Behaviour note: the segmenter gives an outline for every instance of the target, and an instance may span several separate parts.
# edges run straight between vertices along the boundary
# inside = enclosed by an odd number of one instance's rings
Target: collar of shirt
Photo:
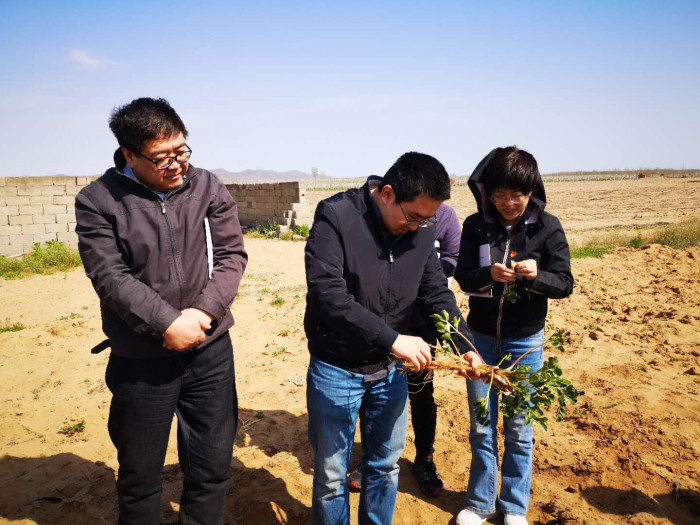
[[[131,168],[127,164],[124,169],[123,174],[132,179],[146,187],[136,176]],[[166,193],[154,190],[148,189],[158,196],[161,200],[165,200]],[[186,179],[186,176],[183,176],[183,184]]]

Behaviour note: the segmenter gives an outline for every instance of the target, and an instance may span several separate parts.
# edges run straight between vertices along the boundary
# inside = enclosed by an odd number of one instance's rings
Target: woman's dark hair
[[[515,146],[503,148],[498,148],[489,163],[481,179],[489,196],[495,191],[504,188],[529,193],[536,189],[540,176],[537,163],[534,157],[526,151],[519,149]]]
[[[391,186],[396,196],[396,203],[410,202],[420,195],[426,196],[441,202],[450,199],[450,181],[449,176],[443,165],[435,158],[425,154],[414,152],[407,152],[400,157],[386,173],[380,185],[380,189],[387,185]]]
[[[121,147],[137,153],[141,152],[145,142],[152,140],[163,139],[182,133],[186,139],[188,135],[186,127],[176,112],[164,98],[138,98],[127,104],[113,109],[109,121],[109,126]]]

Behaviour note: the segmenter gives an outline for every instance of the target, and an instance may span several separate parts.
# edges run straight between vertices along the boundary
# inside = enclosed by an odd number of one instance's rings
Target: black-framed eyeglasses
[[[401,204],[399,202],[399,206],[403,214],[406,221],[405,224],[406,227],[410,227],[415,225],[419,227],[426,228],[424,227],[434,226],[437,222],[437,218],[435,215],[431,217],[422,220],[416,219],[409,219],[404,210]]]
[[[186,144],[187,151],[178,154],[174,156],[159,158],[161,159],[151,159],[145,156],[139,152],[138,155],[154,164],[158,170],[163,170],[167,169],[171,166],[174,161],[176,161],[180,164],[187,162],[191,156],[192,151]]]

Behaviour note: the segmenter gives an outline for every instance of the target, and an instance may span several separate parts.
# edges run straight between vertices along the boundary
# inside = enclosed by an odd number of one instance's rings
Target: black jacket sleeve
[[[244,247],[242,233],[238,217],[236,204],[224,185],[216,180],[217,192],[207,212],[211,232],[213,248],[213,271],[212,276],[192,306],[205,311],[212,315],[220,322],[230,307],[237,293],[248,259]]]
[[[109,221],[84,193],[79,193],[76,197],[75,206],[77,223],[75,228],[79,238],[79,251],[85,270],[101,300],[122,318],[135,332],[160,338],[174,320],[181,315],[179,311],[166,302],[150,287],[133,277],[118,248],[115,233]]]
[[[447,286],[447,281],[440,264],[434,247],[426,262],[417,297],[421,311],[428,315],[447,311],[451,319],[458,315],[460,319],[458,327],[459,331],[473,343],[473,337],[467,326],[459,309],[454,295]],[[453,340],[462,354],[472,349],[470,345],[457,335]],[[425,319],[429,326],[433,324],[433,319]]]
[[[317,207],[312,228],[305,249],[305,263],[308,291],[307,300],[314,313],[322,322],[360,345],[374,344],[389,351],[399,334],[387,325],[384,320],[358,303],[349,291],[343,275],[344,253],[334,211],[328,203],[322,201]],[[437,265],[437,257],[433,254]]]
[[[550,216],[553,223],[550,227],[551,232],[547,237],[545,248],[541,262],[541,266],[537,271],[537,277],[532,281],[525,280],[525,285],[533,292],[539,293],[551,299],[561,299],[569,296],[573,292],[574,280],[571,270],[569,246],[562,225],[556,217]]]
[[[490,266],[479,267],[479,241],[472,234],[473,225],[469,217],[464,221],[456,270],[454,277],[464,292],[473,293],[485,293],[492,287],[493,283],[490,272],[491,268]]]

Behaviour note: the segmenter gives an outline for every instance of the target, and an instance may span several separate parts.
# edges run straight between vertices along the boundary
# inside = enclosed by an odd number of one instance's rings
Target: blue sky
[[[492,147],[516,144],[536,155],[542,172],[645,167],[700,168],[700,1],[470,2],[303,2],[109,2],[0,0],[0,176],[103,173],[110,165],[116,142],[106,125],[110,109],[142,95],[167,97],[186,123],[195,166],[236,171],[251,168],[310,171],[312,165],[332,176],[359,176],[383,172],[405,151],[416,150],[438,157],[450,173],[468,174]]]

